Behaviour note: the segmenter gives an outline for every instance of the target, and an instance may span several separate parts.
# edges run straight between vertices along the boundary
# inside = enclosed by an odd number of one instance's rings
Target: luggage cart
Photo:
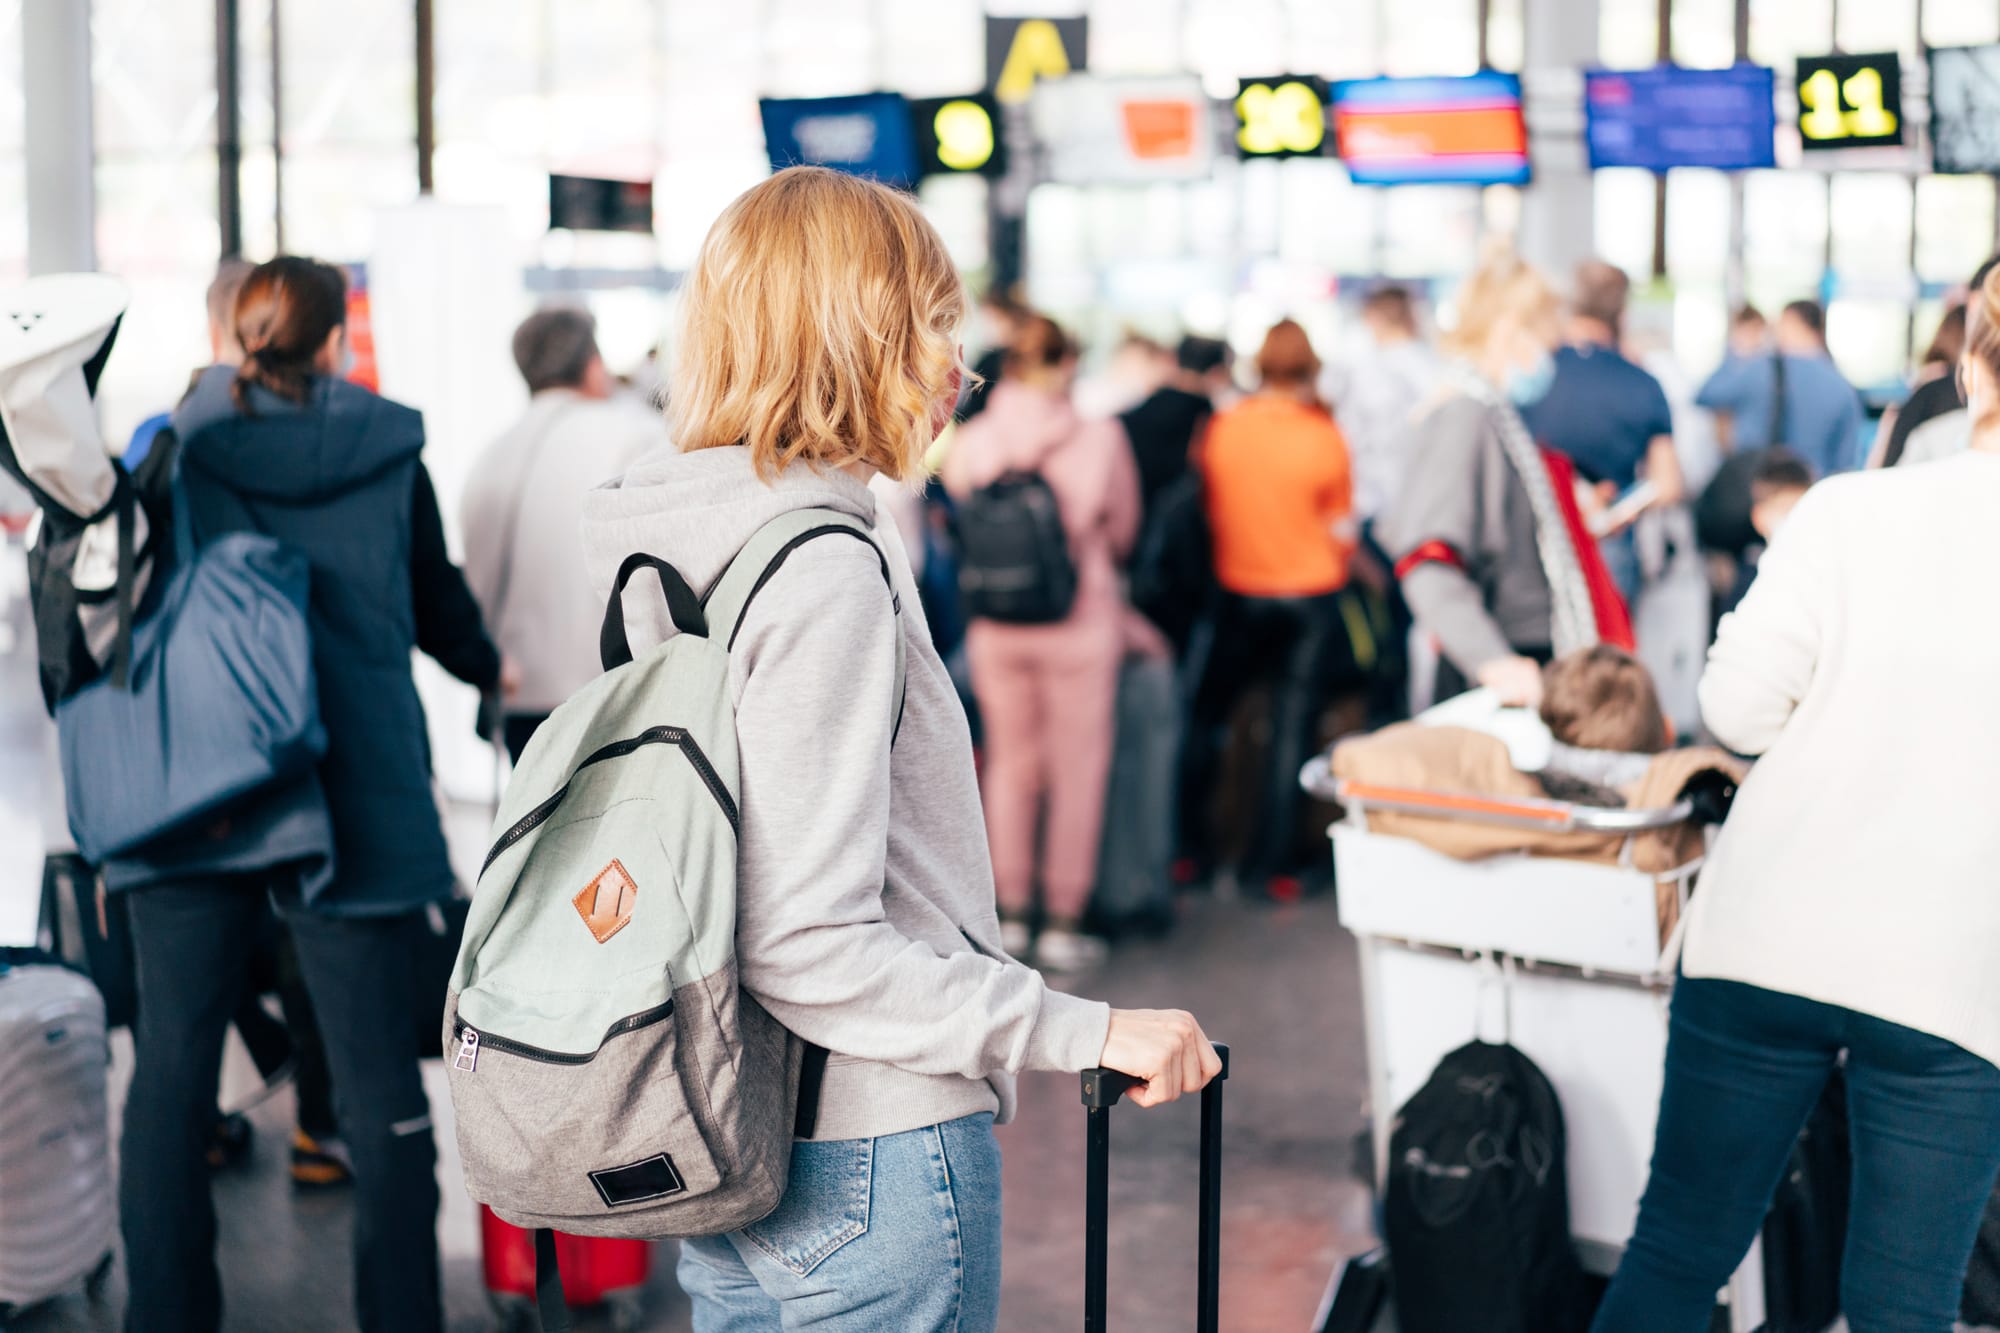
[[[1541,1066],[1561,1098],[1567,1130],[1571,1228],[1583,1267],[1602,1276],[1614,1271],[1633,1229],[1649,1166],[1662,1081],[1675,950],[1662,947],[1660,905],[1664,893],[1683,914],[1700,858],[1656,876],[1632,865],[1632,839],[1694,818],[1691,800],[1656,809],[1607,809],[1546,800],[1487,797],[1339,780],[1325,755],[1310,761],[1300,778],[1307,793],[1342,805],[1347,816],[1331,829],[1341,922],[1359,941],[1376,1186],[1386,1185],[1389,1135],[1395,1112],[1423,1085],[1444,1055],[1479,1036],[1511,1042]],[[1370,814],[1392,812],[1540,831],[1626,837],[1618,865],[1517,853],[1460,861],[1413,840],[1370,829]],[[1764,1323],[1761,1243],[1754,1245],[1726,1291],[1732,1333],[1749,1333]]]

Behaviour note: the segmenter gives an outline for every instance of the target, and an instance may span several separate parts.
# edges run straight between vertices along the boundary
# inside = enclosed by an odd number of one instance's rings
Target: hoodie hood
[[[1010,472],[1037,470],[1052,453],[1077,434],[1080,419],[1067,397],[1003,380],[992,388],[986,408],[976,418],[960,427],[948,468],[967,490],[984,487]]]
[[[245,496],[294,502],[326,499],[371,481],[393,468],[406,465],[420,456],[424,441],[421,414],[344,380],[326,376],[312,378],[307,403],[298,404],[254,385],[249,392],[254,416],[239,412],[230,393],[237,377],[233,367],[216,366],[203,372],[172,416],[184,463],[207,473]]]
[[[646,455],[623,476],[589,492],[584,501],[583,540],[592,587],[607,594],[620,565],[628,555],[641,551],[671,563],[697,592],[706,592],[759,527],[788,512],[814,508],[835,510],[874,525],[877,513],[874,495],[865,484],[840,471],[820,471],[799,463],[768,479],[759,476],[746,446],[724,446],[683,453],[669,445]]]

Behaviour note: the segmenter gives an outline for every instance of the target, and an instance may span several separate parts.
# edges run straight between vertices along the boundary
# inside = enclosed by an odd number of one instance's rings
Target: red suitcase
[[[649,1275],[651,1252],[648,1241],[581,1237],[556,1232],[555,1243],[566,1301],[571,1307],[604,1306],[618,1329],[637,1329],[642,1322],[641,1291]],[[536,1329],[536,1262],[534,1233],[504,1222],[482,1204],[480,1211],[484,1283],[505,1329]]]

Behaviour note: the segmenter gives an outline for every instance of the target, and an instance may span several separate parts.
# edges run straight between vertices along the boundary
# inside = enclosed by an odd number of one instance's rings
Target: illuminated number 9
[[[1235,105],[1241,123],[1237,137],[1240,148],[1247,154],[1310,153],[1319,150],[1325,136],[1325,114],[1322,104],[1309,85],[1290,80],[1273,88],[1267,84],[1254,84],[1242,91]]]
[[[958,100],[945,103],[936,113],[934,123],[938,144],[938,160],[944,166],[955,171],[975,171],[991,160],[994,149],[994,129],[991,118],[983,107],[971,101]]]

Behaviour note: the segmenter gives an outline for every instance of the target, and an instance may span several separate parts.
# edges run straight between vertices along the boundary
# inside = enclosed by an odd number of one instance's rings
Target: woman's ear
[[[942,433],[951,420],[962,394],[965,376],[965,369],[962,354],[954,364],[942,389],[934,400],[931,408],[929,437],[933,441]]]
[[[341,373],[345,346],[346,331],[344,325],[337,325],[329,333],[326,339],[314,357],[313,366],[315,372],[324,375],[336,375]]]

